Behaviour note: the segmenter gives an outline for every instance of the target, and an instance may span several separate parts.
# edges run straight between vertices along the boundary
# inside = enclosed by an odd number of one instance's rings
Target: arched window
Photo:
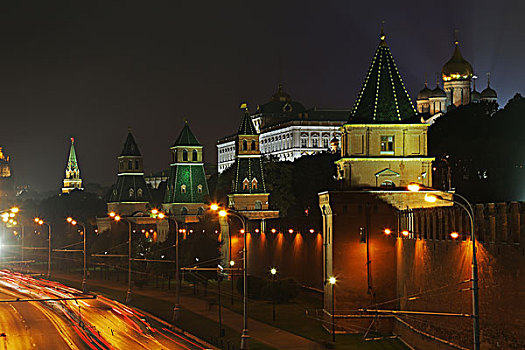
[[[143,195],[143,191],[140,187],[137,191],[137,195],[140,199]]]
[[[258,183],[256,178],[253,178],[251,183],[252,189],[257,189],[257,185]]]
[[[242,150],[245,151],[248,149],[248,145],[247,140],[243,140],[242,145]]]
[[[308,135],[306,134],[301,134],[301,147],[303,148],[307,148],[308,146]]]
[[[186,207],[182,207],[181,210],[181,214],[183,215],[187,215],[188,213],[188,209]]]
[[[381,183],[380,187],[387,188],[391,188],[395,187],[395,185],[393,181],[389,180],[386,180]]]
[[[312,147],[317,148],[318,148],[319,144],[319,135],[318,133],[314,133],[311,135],[312,141]]]
[[[243,190],[249,190],[250,183],[248,179],[246,177],[243,181]]]
[[[197,161],[198,159],[198,154],[197,150],[193,150],[192,153],[192,161]]]
[[[256,150],[256,144],[255,140],[252,140],[251,143],[251,150],[254,151]]]
[[[128,163],[128,170],[131,170],[132,168],[132,166],[133,164],[131,160],[129,160]]]
[[[181,193],[186,193],[186,185],[184,184],[182,185],[181,186]]]
[[[199,207],[197,213],[199,215],[203,215],[204,213],[204,209],[203,207]]]
[[[183,151],[183,161],[188,161],[188,152],[185,148]]]
[[[256,200],[254,204],[254,209],[257,210],[262,210],[262,202],[258,200]]]
[[[139,168],[139,161],[137,160],[135,160],[135,170],[138,170]]]
[[[129,197],[133,197],[134,195],[134,190],[133,188],[129,188],[128,195],[129,193]]]
[[[198,193],[202,193],[203,189],[203,187],[200,183],[197,187],[197,189]]]

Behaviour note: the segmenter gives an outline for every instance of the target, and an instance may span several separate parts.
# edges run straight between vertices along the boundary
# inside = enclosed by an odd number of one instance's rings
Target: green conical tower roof
[[[238,134],[239,135],[257,135],[257,133],[248,109],[246,104],[242,104],[240,108],[245,110],[239,127]]]
[[[383,31],[381,30],[380,43],[376,51],[362,87],[354,106],[348,123],[384,123],[417,122],[417,112],[412,103],[403,83],[389,48],[386,43]]]
[[[131,132],[129,130],[122,152],[119,156],[141,156],[140,150],[139,149]]]
[[[178,146],[201,146],[201,145],[194,135],[189,126],[188,122],[186,120],[184,127],[178,137],[173,146],[173,147]]]
[[[75,138],[71,137],[71,143],[69,155],[66,172],[68,172],[75,171],[79,173],[79,169],[74,144],[74,139]]]

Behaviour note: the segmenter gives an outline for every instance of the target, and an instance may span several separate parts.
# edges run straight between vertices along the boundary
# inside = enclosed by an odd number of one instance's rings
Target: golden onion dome
[[[470,63],[463,58],[459,49],[459,43],[457,40],[455,43],[455,49],[452,58],[443,66],[442,73],[442,77],[443,81],[460,80],[467,80],[472,78],[473,74],[473,69]]]

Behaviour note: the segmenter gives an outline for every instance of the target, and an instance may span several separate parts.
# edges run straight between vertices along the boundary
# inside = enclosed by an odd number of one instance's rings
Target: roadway
[[[208,348],[198,340],[173,331],[162,320],[154,320],[137,310],[99,295],[94,299],[78,290],[54,282],[34,278],[30,276],[3,270],[0,273],[0,301],[9,299],[13,302],[0,302],[0,349],[106,349],[173,349],[200,350]],[[28,299],[87,298],[85,299],[50,301],[14,301],[18,299]]]

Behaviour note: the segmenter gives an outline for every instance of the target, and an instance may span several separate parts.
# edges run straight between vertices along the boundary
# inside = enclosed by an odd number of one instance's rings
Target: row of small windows
[[[251,182],[246,178],[243,181],[243,190],[250,190],[250,189],[254,190],[258,188],[258,182],[256,178],[253,178]]]
[[[186,193],[187,191],[187,186],[184,184],[182,184],[181,187],[181,193]],[[203,187],[200,183],[198,186],[197,184],[197,191],[198,193],[202,193],[203,191]]]
[[[250,150],[254,151],[257,150],[256,145],[256,141],[251,139]],[[242,149],[243,151],[247,151],[248,149],[248,142],[247,140],[243,140],[242,145]]]
[[[181,210],[181,215],[188,215],[188,209],[186,207],[182,207]],[[197,215],[203,215],[205,211],[203,207],[199,207],[197,211]]]
[[[128,160],[127,165],[127,170],[140,170],[140,164],[139,160]],[[120,166],[123,171],[124,164],[126,164],[122,161],[121,160],[120,165]]]
[[[132,198],[134,197],[135,191],[133,188],[129,188],[128,193],[129,197]],[[140,187],[136,192],[137,192],[137,197],[140,198],[143,196],[143,191]]]
[[[183,149],[182,152],[182,161],[188,161],[189,159],[189,153],[187,149]],[[198,161],[198,151],[194,149],[191,153],[192,153],[192,161]],[[175,150],[172,154],[172,162],[176,162],[177,160],[177,151]]]
[[[232,147],[224,148],[220,149],[219,152],[219,153],[234,152],[234,150],[235,150],[233,146]]]

